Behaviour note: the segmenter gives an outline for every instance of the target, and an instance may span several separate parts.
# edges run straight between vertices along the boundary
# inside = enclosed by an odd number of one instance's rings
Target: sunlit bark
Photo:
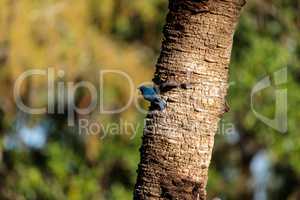
[[[225,98],[228,86],[228,72],[234,31],[239,18],[240,10],[246,2],[239,0],[169,0],[169,11],[164,29],[164,38],[160,56],[157,62],[154,83],[160,85],[167,82],[178,83],[179,87],[170,88],[161,92],[161,97],[167,101],[167,107],[164,111],[151,110],[147,116],[147,121],[144,131],[138,175],[134,196],[135,199],[206,199],[206,193],[205,189],[208,177],[208,168],[210,163],[215,134],[217,130],[218,123],[225,110]]]

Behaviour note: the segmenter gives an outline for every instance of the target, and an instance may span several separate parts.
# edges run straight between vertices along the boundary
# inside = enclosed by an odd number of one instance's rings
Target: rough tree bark
[[[228,72],[234,31],[242,8],[245,3],[245,0],[169,0],[169,11],[164,29],[164,39],[162,45],[161,53],[156,66],[156,70],[153,81],[157,85],[172,83],[170,87],[160,92],[161,97],[167,101],[167,108],[161,112],[151,107],[146,119],[141,152],[141,159],[138,169],[138,176],[133,199],[141,200],[146,199],[176,199],[181,200],[193,199],[197,200],[206,199],[206,187],[208,175],[208,168],[210,163],[215,134],[217,130],[219,120],[224,113],[225,101],[228,85]]]

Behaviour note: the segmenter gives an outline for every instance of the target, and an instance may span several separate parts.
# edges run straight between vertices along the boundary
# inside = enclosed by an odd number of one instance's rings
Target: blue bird
[[[148,86],[142,86],[138,88],[141,92],[145,100],[149,101],[153,105],[154,105],[160,109],[161,111],[165,109],[166,105],[166,102],[158,96],[158,93],[156,88]]]

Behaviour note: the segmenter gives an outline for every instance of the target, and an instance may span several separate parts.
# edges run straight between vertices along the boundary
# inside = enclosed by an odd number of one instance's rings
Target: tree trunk
[[[240,10],[246,1],[240,0],[170,0],[166,24],[164,28],[164,37],[160,56],[157,62],[155,76],[153,80],[156,85],[162,85],[170,82],[172,86],[160,92],[161,97],[167,101],[167,108],[161,112],[151,107],[146,119],[146,124],[144,129],[143,142],[141,149],[141,160],[139,165],[137,182],[135,188],[134,198],[139,200],[148,199],[176,199],[180,200],[191,199],[206,199],[206,193],[205,189],[207,182],[208,172],[214,140],[220,118],[224,114],[225,101],[228,85],[228,72],[234,31],[238,21]],[[176,88],[174,82],[178,84]]]

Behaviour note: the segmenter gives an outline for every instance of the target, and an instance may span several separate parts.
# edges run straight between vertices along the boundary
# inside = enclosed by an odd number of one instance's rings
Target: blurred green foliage
[[[24,70],[35,68],[44,69],[50,67],[67,72],[63,82],[72,81],[87,80],[97,85],[98,81],[98,71],[102,69],[118,69],[128,73],[136,85],[151,80],[162,37],[161,32],[167,10],[167,0],[140,0],[136,1],[122,0],[48,0],[44,1],[26,0],[0,0],[0,108],[0,199],[15,200],[32,199],[72,199],[90,199],[127,200],[131,199],[136,176],[136,170],[139,159],[139,149],[144,115],[133,106],[118,115],[100,115],[93,113],[88,117],[103,124],[118,123],[120,119],[140,125],[137,132],[125,132],[109,135],[101,140],[98,135],[78,135],[78,129],[67,127],[65,115],[27,116],[24,124],[31,126],[47,121],[51,124],[47,144],[43,149],[35,150],[25,147],[9,150],[5,148],[5,137],[19,131],[16,125],[20,119],[13,98],[13,83]],[[299,199],[300,186],[300,141],[297,122],[300,118],[299,106],[300,80],[300,1],[296,0],[255,0],[248,3],[242,14],[235,38],[230,73],[233,84],[229,89],[228,101],[232,110],[225,117],[223,122],[234,123],[239,139],[230,143],[227,135],[217,134],[208,187],[209,199],[216,196],[226,199],[251,199],[253,194],[249,165],[254,155],[261,149],[266,149],[272,163],[272,172],[271,183],[269,187],[269,199]],[[285,66],[288,70],[288,82],[282,86],[288,88],[288,133],[281,134],[268,127],[256,118],[250,107],[250,94],[253,87],[258,81]],[[117,107],[124,104],[129,97],[124,80],[113,76],[104,80],[105,105],[109,107]],[[31,79],[22,90],[23,98],[32,105],[47,105],[47,84],[44,79]],[[267,116],[272,117],[274,113],[274,99],[273,90],[267,90],[255,99],[255,104],[260,112]],[[84,107],[90,97],[84,91],[77,99],[77,104]],[[132,133],[137,135],[131,139]]]

